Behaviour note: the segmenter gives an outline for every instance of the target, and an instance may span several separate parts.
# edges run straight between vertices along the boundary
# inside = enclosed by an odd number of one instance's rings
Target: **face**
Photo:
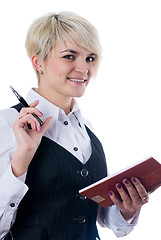
[[[39,89],[45,93],[48,97],[52,98],[57,98],[61,100],[61,101],[67,99],[67,98],[80,97],[83,95],[88,84],[95,71],[95,63],[96,55],[86,49],[73,44],[70,42],[65,42],[65,44],[57,42],[56,46],[52,49],[47,58],[43,64],[41,64],[41,69],[43,73],[40,78],[40,82]]]

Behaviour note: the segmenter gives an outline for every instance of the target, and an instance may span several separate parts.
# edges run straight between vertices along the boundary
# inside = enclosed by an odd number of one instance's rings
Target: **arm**
[[[7,234],[13,222],[16,215],[17,208],[21,200],[27,192],[28,188],[22,181],[14,176],[12,172],[11,166],[9,163],[8,165],[4,172],[0,178],[0,190],[1,188],[0,195],[0,239]]]
[[[15,219],[17,208],[21,200],[26,193],[28,189],[24,182],[25,178],[25,174],[30,163],[41,141],[42,136],[49,126],[52,118],[47,118],[41,130],[39,124],[37,120],[33,117],[32,112],[40,116],[40,113],[35,107],[39,102],[31,104],[31,108],[26,108],[22,109],[20,113],[22,117],[21,119],[17,119],[13,124],[13,128],[16,140],[13,144],[17,145],[17,149],[15,148],[11,149],[9,144],[11,141],[11,126],[6,124],[1,127],[5,134],[5,138],[2,137],[1,140],[2,146],[0,150],[0,161],[1,165],[0,174],[0,234],[0,239],[9,231],[11,226]],[[27,129],[27,123],[31,124],[32,128],[31,130]],[[10,153],[14,150],[14,154]]]
[[[16,147],[15,144],[15,139],[11,128],[12,122],[13,122],[15,118],[14,113],[13,116],[10,109],[8,110],[1,111],[0,116],[0,171],[0,240],[9,230],[11,225],[16,214],[17,207],[19,203],[27,191],[28,187],[24,184],[25,178],[25,176],[21,177],[21,179],[16,178],[12,173],[11,164],[10,164],[13,153],[14,152]]]
[[[42,114],[38,109],[34,108],[38,105],[39,101],[33,102],[35,103],[30,104],[30,107],[24,108],[21,109],[18,119],[14,122],[13,127],[13,129],[17,143],[17,149],[13,156],[11,161],[11,165],[13,173],[16,177],[20,177],[21,176],[26,172],[31,161],[41,141],[43,135],[50,125],[52,118],[50,117],[46,119],[42,127],[40,127],[40,123],[38,121],[33,115],[34,114],[41,118]],[[27,124],[31,124],[31,129],[28,129]]]

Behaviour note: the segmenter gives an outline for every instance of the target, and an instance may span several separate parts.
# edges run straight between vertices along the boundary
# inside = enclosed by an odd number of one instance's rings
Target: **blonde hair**
[[[53,13],[43,16],[35,20],[30,27],[27,34],[26,40],[26,44],[25,44],[28,55],[30,60],[34,53],[39,56],[40,60],[46,61],[45,60],[52,48],[54,48],[57,40],[62,42],[66,41],[70,41],[75,44],[87,49],[96,55],[96,60],[95,65],[97,69],[98,65],[101,55],[101,48],[99,40],[97,31],[93,25],[85,19],[73,13],[69,12],[62,12],[58,14]],[[39,72],[35,69],[39,81]]]

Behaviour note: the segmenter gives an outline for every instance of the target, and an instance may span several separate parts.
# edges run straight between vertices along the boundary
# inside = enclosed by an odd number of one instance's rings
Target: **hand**
[[[125,220],[129,220],[130,219],[135,215],[136,211],[140,209],[144,204],[148,202],[149,196],[146,190],[139,180],[137,178],[133,177],[130,182],[128,179],[124,179],[123,182],[123,187],[120,183],[116,184],[116,188],[121,198],[121,200],[118,198],[116,196],[111,190],[109,193],[110,197],[114,204],[117,205],[120,210],[121,213]],[[126,189],[127,191],[124,190]]]
[[[20,176],[25,173],[41,141],[43,135],[50,125],[52,118],[50,117],[45,120],[44,124],[40,127],[40,123],[38,121],[32,114],[34,113],[39,117],[43,116],[42,115],[42,114],[39,110],[35,108],[38,105],[39,101],[37,101],[29,105],[31,106],[27,108],[22,108],[19,115],[20,117],[13,124],[13,129],[17,142],[17,150],[14,155],[12,159],[11,164],[13,172],[16,177]],[[27,124],[31,124],[31,129],[28,129]]]

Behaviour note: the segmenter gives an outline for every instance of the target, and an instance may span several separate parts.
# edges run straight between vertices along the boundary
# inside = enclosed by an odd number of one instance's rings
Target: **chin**
[[[73,94],[73,97],[78,98],[82,97],[85,93],[85,91],[81,92]]]

